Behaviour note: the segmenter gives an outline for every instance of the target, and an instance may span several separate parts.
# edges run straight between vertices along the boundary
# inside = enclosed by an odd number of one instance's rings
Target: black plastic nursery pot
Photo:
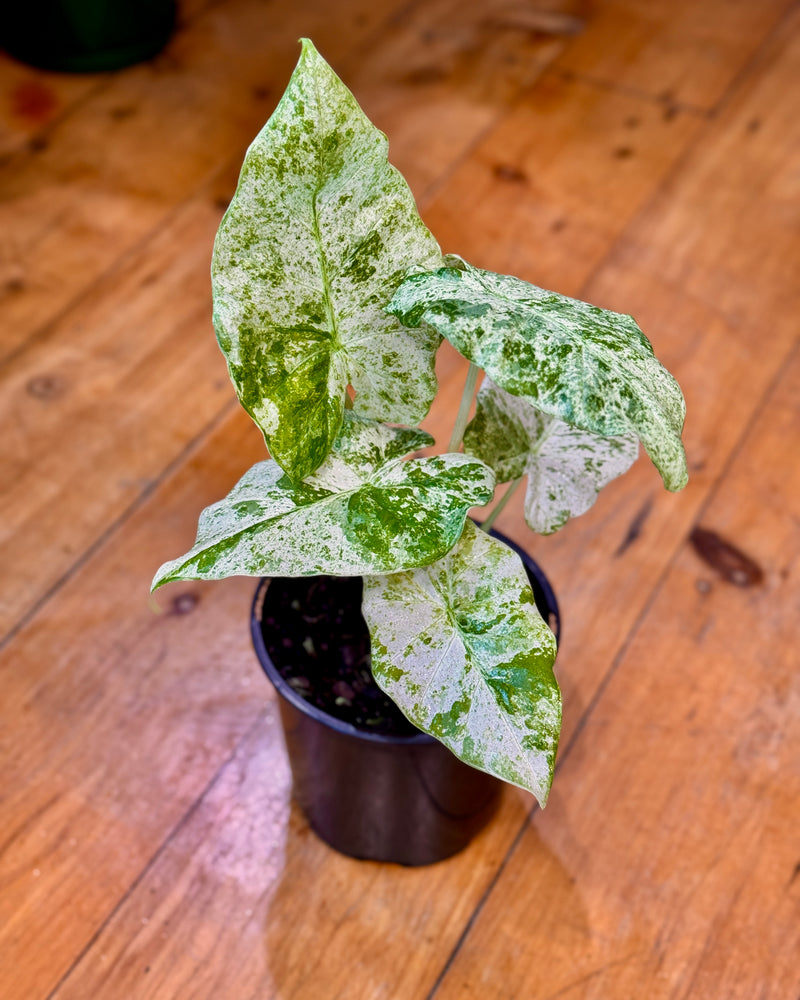
[[[438,741],[414,727],[376,686],[368,672],[369,635],[360,610],[361,578],[316,577],[299,579],[264,578],[258,584],[251,615],[252,638],[259,661],[279,696],[279,707],[293,779],[293,794],[313,829],[329,846],[351,857],[419,866],[440,861],[462,850],[495,814],[504,782],[463,763]],[[554,592],[540,568],[527,554],[498,532],[491,533],[522,556],[539,610],[559,639],[560,616]],[[333,691],[312,691],[317,680],[304,676],[316,672],[344,678],[333,682]]]
[[[163,48],[173,31],[176,15],[175,0],[30,0],[26,3],[12,0],[0,20],[0,46],[17,59],[41,68],[65,72],[97,72],[117,69],[149,59]]]

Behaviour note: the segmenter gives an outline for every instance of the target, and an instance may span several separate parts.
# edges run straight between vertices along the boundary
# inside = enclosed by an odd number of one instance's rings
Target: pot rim
[[[410,736],[406,736],[368,732],[323,711],[297,693],[278,671],[267,651],[261,627],[264,600],[268,586],[273,578],[261,577],[253,599],[250,618],[251,636],[257,657],[262,668],[279,695],[299,710],[319,723],[343,735],[353,737],[375,744],[390,746],[405,746],[428,745],[440,742],[436,738],[423,732]],[[536,561],[518,545],[501,533],[493,529],[490,534],[505,544],[520,556],[526,568],[532,573],[541,589],[548,606],[548,615],[543,617],[554,633],[557,643],[560,644],[560,613],[558,603],[549,581]],[[555,617],[555,629],[550,623]]]

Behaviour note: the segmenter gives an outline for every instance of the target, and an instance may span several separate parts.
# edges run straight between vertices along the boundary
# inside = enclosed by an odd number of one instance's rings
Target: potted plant
[[[510,483],[501,505],[526,476],[525,517],[534,532],[551,533],[592,505],[600,488],[633,464],[641,441],[670,491],[680,489],[688,479],[681,435],[685,409],[682,394],[633,319],[444,256],[417,214],[411,191],[387,159],[387,143],[308,39],[297,66],[278,108],[247,152],[237,190],[219,228],[212,263],[215,329],[239,399],[262,431],[271,456],[248,471],[227,497],[201,512],[195,547],[160,568],[152,585],[241,574],[274,579],[259,585],[253,617],[256,647],[279,692],[297,794],[314,827],[338,848],[355,855],[423,864],[459,849],[491,813],[499,778],[529,790],[544,807],[553,775],[561,718],[560,694],[553,671],[557,642],[541,611],[555,624],[558,611],[546,581],[516,547],[487,534],[499,505],[480,530],[466,515],[491,500],[497,483]],[[446,453],[407,458],[433,442],[418,426],[435,396],[434,355],[444,337],[471,362],[464,395]],[[480,370],[486,374],[469,424],[470,405]]]

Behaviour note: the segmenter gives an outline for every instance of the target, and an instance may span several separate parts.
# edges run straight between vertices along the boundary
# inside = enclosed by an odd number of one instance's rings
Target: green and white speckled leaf
[[[421,221],[406,181],[387,161],[387,138],[370,123],[348,90],[308,40],[304,40],[299,63],[276,110],[247,153],[236,193],[217,234],[212,267],[215,328],[240,400],[263,432],[271,455],[296,482],[318,469],[328,454],[341,426],[348,382],[356,389],[355,410],[366,417],[413,426],[425,416],[436,390],[434,355],[441,338],[431,330],[405,330],[383,307],[409,271],[438,267],[443,262],[437,243]]]
[[[460,544],[444,558],[427,567],[388,576],[364,578],[363,612],[372,637],[372,670],[376,681],[415,725],[434,736],[467,763],[531,791],[544,807],[552,780],[561,721],[560,692],[552,670],[556,649],[555,639],[537,610],[520,556],[467,521]]]
[[[465,451],[477,457],[494,469],[499,483],[527,475],[528,481],[524,505],[527,524],[541,535],[555,532],[570,518],[586,512],[594,503],[601,488],[629,469],[638,456],[638,442],[635,436],[602,437],[572,426],[557,418],[541,412],[519,397],[512,396],[486,378],[477,396],[475,416],[466,429],[464,440]]]
[[[668,489],[677,490],[685,486],[688,476],[681,436],[686,407],[677,382],[656,359],[650,343],[630,316],[615,313],[538,288],[517,278],[479,270],[452,256],[447,267],[428,274],[411,276],[401,286],[386,309],[410,326],[431,324],[465,356],[483,369],[494,382],[540,409],[586,431],[611,438],[633,433],[640,439]]]
[[[271,460],[254,465],[225,499],[206,508],[200,516],[197,541],[188,554],[163,565],[156,574],[152,589],[174,580],[217,579],[233,575],[268,576],[355,575],[387,573],[425,564],[441,557],[458,541],[470,506],[487,503],[494,489],[493,471],[478,460],[459,453],[405,461],[402,456],[433,441],[427,433],[417,430],[392,428],[348,413],[330,456],[316,474],[297,485]]]

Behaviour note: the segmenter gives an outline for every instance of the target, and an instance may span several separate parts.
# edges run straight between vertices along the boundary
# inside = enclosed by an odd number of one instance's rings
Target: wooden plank
[[[0,551],[4,560],[19,567],[19,572],[1,588],[0,634],[5,634],[49,592],[83,550],[159,476],[175,455],[232,397],[207,318],[209,314],[208,259],[219,215],[235,185],[240,161],[238,151],[229,165],[172,214],[168,223],[103,278],[84,298],[5,366],[0,412],[9,430],[0,447],[0,461],[10,472],[0,503],[3,512]],[[370,59],[350,63],[356,91],[376,94],[383,118],[399,128],[400,142],[392,147],[401,157],[419,162],[418,181],[447,172],[491,116],[502,112],[480,95],[490,86],[497,100],[509,101],[542,65],[530,57],[538,45],[544,58],[555,54],[551,43],[531,43],[516,29],[493,29],[486,44],[470,47],[474,91],[460,102],[459,135],[436,147],[438,121],[423,116],[411,126],[419,107],[413,99],[405,108],[404,93],[442,103],[453,90],[466,57],[452,58],[455,74],[427,82],[418,72],[412,84],[385,68],[406,65],[418,37],[442,38],[442,28],[453,16],[452,0],[427,6],[374,46]],[[498,40],[519,56],[508,71],[496,64]],[[473,17],[467,39],[481,37],[481,19]],[[436,41],[437,58],[445,62],[446,44]],[[116,414],[109,428],[108,413]]]
[[[476,265],[519,276],[545,287],[576,296],[616,239],[703,128],[699,117],[681,112],[666,120],[657,105],[629,95],[611,92],[548,72],[483,140],[427,208],[424,216],[447,250],[454,251]]]
[[[547,813],[536,815],[436,995],[437,1000],[474,997],[689,998],[743,1000],[794,997],[800,987],[800,886],[796,835],[800,795],[800,733],[796,724],[800,700],[796,637],[800,535],[797,517],[800,465],[785,458],[800,453],[800,350],[767,400],[730,472],[721,480],[703,511],[702,523],[756,559],[765,576],[761,586],[733,586],[686,544],[559,773]]]
[[[417,872],[351,862],[327,851],[308,832],[296,813],[286,827],[285,768],[275,750],[275,719],[269,719],[252,732],[211,790],[104,929],[89,958],[76,969],[55,996],[66,998],[105,993],[135,997],[216,996],[223,982],[234,996],[320,996],[419,996],[426,995],[441,949],[451,947],[465,918],[483,890],[520,816],[521,802],[506,802],[507,812],[470,852],[430,871]],[[499,982],[486,984],[472,969],[467,978],[477,992],[460,984],[455,996],[528,995],[531,981],[512,993],[504,971]],[[574,901],[575,892],[563,867],[539,848],[531,861]],[[571,964],[576,935],[561,922],[557,948]],[[546,892],[526,913],[541,911],[552,896]],[[520,936],[503,927],[504,940],[520,943]],[[776,436],[781,441],[789,418],[779,421]],[[525,919],[522,941],[531,933],[532,922]],[[557,806],[559,831],[566,818]],[[380,949],[369,947],[378,937],[384,943]],[[503,968],[515,964],[505,954]],[[507,888],[506,901],[518,890]],[[638,995],[621,990],[614,996]],[[625,850],[621,836],[615,849]],[[533,953],[539,962],[543,946]],[[638,719],[638,703],[630,713]],[[652,673],[663,677],[656,663]],[[648,728],[645,739],[656,739]],[[353,952],[360,956],[354,969]]]
[[[91,300],[69,314],[53,333],[8,365],[4,374],[0,418],[6,430],[0,445],[0,464],[6,471],[0,502],[3,513],[0,545],[3,561],[17,570],[0,585],[0,631],[5,634],[48,592],[101,533],[148,489],[178,452],[233,400],[225,364],[211,330],[208,258],[221,210],[210,187],[203,198],[194,201],[140,254],[106,280],[93,293]]]
[[[233,580],[214,588],[186,585],[162,601],[163,614],[155,615],[146,595],[153,569],[175,548],[186,509],[231,487],[244,464],[263,454],[263,442],[243,412],[216,450],[213,470],[193,456],[166,496],[133,519],[124,537],[86,565],[2,655],[3,698],[0,727],[5,767],[0,868],[0,966],[14,975],[4,977],[4,996],[20,1000],[46,996],[173,827],[180,821],[263,710],[267,697],[255,671],[245,621],[252,580]]]
[[[108,269],[109,264],[164,222],[173,206],[198,189],[234,154],[240,161],[246,146],[272,111],[297,58],[297,36],[308,34],[358,95],[377,89],[392,63],[380,57],[385,45],[389,58],[406,60],[421,34],[450,19],[453,0],[409,8],[402,0],[352,0],[331,19],[315,0],[271,7],[268,19],[260,0],[234,0],[206,11],[175,36],[168,50],[151,64],[126,70],[83,108],[80,115],[54,128],[46,147],[11,159],[0,171],[0,184],[8,194],[0,208],[0,226],[11,234],[0,269],[0,286],[7,289],[0,313],[9,332],[3,349],[9,353],[49,322]],[[445,35],[436,48],[437,58],[453,50],[454,73],[476,72],[476,80],[504,81],[509,92],[533,78],[545,56],[556,56],[548,35],[531,43],[526,32],[495,29],[512,64],[498,63],[497,45],[477,45],[475,52],[458,49],[462,37]],[[438,82],[404,77],[393,69],[385,100],[375,106],[387,121],[397,121],[398,94],[414,90],[419,100],[447,85],[448,75]],[[481,90],[471,103],[462,101],[456,123],[462,149],[501,105],[480,103]],[[404,12],[395,29],[375,37],[387,40],[373,49],[368,43],[380,25],[398,11]],[[432,122],[423,120],[410,133],[418,142],[431,133]],[[459,149],[440,144],[436,155],[452,156]],[[480,23],[472,29],[474,38],[482,38]],[[544,54],[536,61],[530,55],[541,48]],[[412,102],[401,114],[415,110]]]
[[[13,350],[57,315],[116,260],[166,219],[172,208],[213,176],[235,153],[240,156],[274,107],[297,58],[297,36],[311,34],[334,62],[363,42],[380,22],[400,6],[402,0],[355,0],[338,8],[335,22],[312,0],[270,7],[268,18],[259,0],[236,0],[209,8],[178,31],[167,50],[155,60],[119,73],[74,116],[55,126],[46,144],[11,158],[0,170],[4,199],[0,207],[0,226],[7,234],[0,273],[0,287],[6,290],[0,309],[5,331],[4,354]]]
[[[755,54],[785,13],[793,7],[791,0],[762,0],[758,3],[705,0],[702,4],[689,0],[609,0],[599,6],[586,31],[563,55],[558,64],[565,71],[585,76],[608,86],[637,91],[659,100],[664,114],[669,117],[681,105],[708,111],[716,108],[743,65]]]
[[[45,137],[54,124],[74,112],[88,96],[108,86],[113,78],[113,73],[74,74],[47,71],[19,62],[4,52],[0,52],[0,165],[12,153],[41,146],[47,141]],[[209,4],[210,0],[180,0],[178,14],[178,26],[186,24]]]
[[[508,795],[495,822],[477,841],[481,862],[468,852],[426,870],[359,862],[334,853],[313,835],[295,807],[289,813],[287,771],[278,724],[272,715],[250,735],[203,801],[104,929],[90,962],[82,963],[55,994],[59,999],[85,997],[88,991],[134,998],[216,997],[224,990],[230,997],[424,997],[430,968],[443,947],[452,947],[498,864],[509,830],[518,825],[524,813],[520,796]]]
[[[698,503],[725,470],[727,456],[796,343],[795,315],[800,302],[792,265],[800,249],[791,196],[799,129],[791,97],[800,66],[800,18],[764,53],[758,74],[647,212],[633,225],[587,291],[608,303],[631,298],[634,311],[667,347],[664,353],[687,390],[689,455],[695,468],[694,483],[673,508],[672,538],[690,506],[714,514],[712,526],[753,554],[768,571],[764,591],[740,591],[714,581],[685,550],[557,776],[549,810],[535,819],[436,995],[437,999],[483,995],[613,997],[790,996],[796,940],[786,888],[796,863],[790,821],[797,808],[796,746],[784,737],[796,699],[787,670],[797,658],[789,634],[798,616],[785,582],[795,573],[796,529],[788,516],[798,495],[796,466],[779,458],[797,451],[798,358],[764,409],[731,475],[722,479],[710,505]],[[561,676],[588,668],[603,676],[622,645],[613,621],[637,582],[621,574],[598,536],[570,540],[567,528],[548,551],[547,567],[559,578],[562,559],[568,606],[582,608],[574,642],[568,617]],[[663,502],[631,513],[630,534],[619,539],[625,562],[632,552],[639,561],[639,584],[647,588],[652,560],[664,552]],[[566,704],[587,705],[587,688],[582,678]],[[574,716],[566,721],[566,746],[578,725]],[[548,914],[548,921],[533,924],[526,918],[533,912]]]
[[[192,616],[169,616],[169,639],[163,661],[146,676],[164,687],[127,690],[139,662],[158,664],[161,647],[143,624],[144,609],[131,616],[132,595],[141,593],[153,566],[166,554],[190,542],[196,509],[228,488],[244,466],[262,451],[260,441],[232,429],[248,425],[239,415],[203,452],[175,489],[174,503],[161,495],[59,594],[14,642],[5,672],[9,694],[3,737],[14,750],[10,772],[11,832],[22,828],[9,847],[3,897],[15,917],[4,942],[13,961],[15,997],[37,995],[33,985],[51,984],[80,950],[178,818],[216,772],[215,767],[260,713],[235,688],[234,677],[228,676],[220,697],[229,699],[217,715],[218,678],[209,670],[197,679],[196,695],[182,690],[202,649],[218,667],[231,636],[224,616],[211,612],[199,629]],[[633,543],[609,572],[609,551],[625,542],[630,519],[637,511],[643,494],[620,484],[596,513],[574,524],[587,530],[566,536],[558,571],[576,593],[587,592],[585,620],[594,620],[601,626],[595,646],[585,645],[579,658],[577,643],[562,665],[562,677],[571,671],[576,695],[588,702],[601,675],[591,654],[606,647],[611,655],[639,612],[674,545],[677,530],[691,520],[733,442],[736,428],[721,422],[718,450],[705,457],[708,466],[700,474],[701,491],[680,499],[660,496],[641,532],[646,551]],[[301,860],[293,869],[293,879],[278,883],[286,898],[275,907],[282,919],[271,925],[270,957],[291,946],[298,959],[281,973],[296,984],[310,955],[319,951],[320,940],[335,940],[331,969],[314,964],[305,985],[319,989],[323,973],[353,991],[372,976],[353,971],[348,941],[375,942],[374,926],[388,929],[379,936],[387,954],[367,957],[370,970],[382,956],[393,977],[407,975],[410,983],[432,982],[442,962],[435,935],[448,921],[447,912],[427,910],[421,888],[411,884],[398,899],[395,881],[387,878],[384,891],[350,896],[354,909],[330,911],[330,893],[322,893],[311,922],[304,906],[303,921],[308,921],[307,937],[301,924],[287,927],[285,915],[299,912],[290,899],[304,866]],[[746,345],[741,325],[753,324],[754,306],[743,303],[737,327],[722,322],[703,299],[696,283],[693,292],[699,299],[681,315],[681,335],[670,342],[670,353],[685,366],[708,362],[713,347],[737,345],[717,385],[728,387],[728,371],[754,365],[755,351]],[[200,936],[212,933],[202,919],[210,919],[202,890],[212,860],[192,869],[188,862],[193,842],[174,838],[178,855],[164,872],[186,871],[186,893],[155,882],[157,900],[168,910],[180,894],[191,911],[181,918],[186,935],[194,919]],[[422,955],[424,968],[408,962],[408,940],[391,952],[390,916],[394,908],[420,917],[426,932],[435,939]],[[448,907],[476,868],[492,873],[499,857],[511,841],[516,822],[498,829],[502,847],[488,855],[479,843],[447,891],[430,898],[432,907],[440,897]],[[169,938],[119,951],[123,940],[114,938],[116,953],[124,956],[114,975],[130,976],[129,957],[154,956],[164,971],[169,954]],[[206,968],[206,982],[216,982],[216,995],[233,982],[238,970],[218,952]],[[216,601],[245,602],[247,594],[233,582],[198,590],[205,610]],[[769,225],[788,186],[778,175],[762,205],[763,222]],[[66,985],[71,989],[102,959],[102,935]],[[718,325],[708,346],[692,354],[696,332],[711,316]],[[247,905],[239,911],[235,904],[249,900],[233,886],[231,928],[244,930]],[[780,226],[774,260],[794,250],[784,226]],[[211,816],[207,835],[189,822],[184,828],[212,844],[219,833]],[[674,304],[680,286],[676,273],[662,296],[661,305]],[[202,731],[194,705],[207,691],[203,716],[210,725],[211,737]],[[635,278],[651,281],[658,264],[654,253]],[[687,504],[678,522],[665,518],[663,505]],[[568,621],[567,636],[590,635],[589,625]],[[74,846],[61,834],[69,825],[69,818],[82,833]],[[729,196],[738,207],[736,191],[722,184],[718,202],[721,207]],[[785,154],[785,147],[763,160],[767,174]],[[748,232],[755,241],[752,257],[764,256],[764,237]],[[589,583],[593,559],[603,574],[602,585]],[[120,913],[120,919],[130,920],[129,906],[141,900],[135,891]],[[44,842],[55,850],[35,852],[43,828],[49,832]],[[244,849],[229,840],[226,857],[236,859]],[[753,277],[769,281],[769,264],[763,263]],[[786,344],[787,325],[777,330],[777,349]],[[108,631],[107,621],[118,619],[122,630],[115,636]],[[633,474],[657,488],[644,466]],[[87,901],[78,914],[66,904],[76,898]],[[53,951],[43,955],[38,941],[55,941]],[[208,846],[201,857],[219,860],[219,852]],[[56,833],[47,817],[53,795]],[[240,663],[237,642],[246,642],[241,632],[230,657]],[[319,867],[321,884],[327,884],[327,862]],[[131,746],[147,755],[144,760],[132,760]],[[81,647],[68,645],[77,631],[82,633]],[[471,882],[468,897],[470,907],[477,897]],[[172,785],[178,783],[179,802],[172,800]],[[270,959],[261,982],[267,991]],[[448,946],[454,936],[448,928],[442,939]],[[754,183],[763,185],[766,176],[755,172]],[[718,264],[705,268],[709,283]],[[87,872],[92,874],[92,892],[86,892]],[[154,908],[135,914],[140,923]],[[779,99],[776,127],[781,127],[780,109],[785,107]],[[220,793],[216,801],[223,810],[226,794]],[[581,576],[574,572],[575,559],[580,558]],[[175,756],[173,747],[183,739],[182,751]],[[294,837],[291,848],[300,850],[300,838]],[[547,541],[548,553],[561,542]],[[108,935],[117,928],[116,918],[108,927]],[[177,601],[174,611],[192,603]],[[173,632],[173,617],[183,630]],[[262,976],[258,968],[243,975]],[[263,929],[257,918],[252,933]],[[709,408],[710,416],[727,411]],[[793,303],[783,294],[788,312]],[[461,912],[455,925],[464,924]],[[193,897],[202,900],[194,909]]]
[[[658,355],[678,378],[687,398],[686,441],[691,473],[689,488],[676,497],[664,493],[652,469],[641,460],[627,476],[607,488],[594,509],[551,538],[531,544],[521,516],[521,497],[514,497],[497,525],[543,560],[568,610],[562,654],[564,684],[566,691],[565,735],[571,732],[583,707],[572,689],[572,673],[586,656],[593,664],[608,663],[642,607],[641,586],[658,578],[666,550],[689,531],[696,513],[748,424],[757,403],[782,365],[796,337],[795,315],[800,305],[794,262],[800,258],[800,241],[791,179],[796,168],[800,126],[793,105],[793,87],[800,71],[800,16],[764,53],[749,82],[642,214],[628,228],[605,263],[583,288],[580,296],[610,308],[633,313],[653,341]],[[580,608],[576,621],[568,612]]]
[[[222,857],[250,858],[247,833],[237,840],[228,819],[242,805],[238,792],[219,791],[203,803],[203,820],[193,818],[131,894],[64,985],[61,996],[78,996],[100,990],[146,997],[189,991],[199,997],[214,995],[223,981],[233,994],[310,996],[421,995],[433,984],[442,965],[441,950],[429,947],[428,935],[448,944],[454,939],[446,914],[468,878],[460,868],[429,897],[424,888],[434,875],[401,881],[394,872],[383,884],[380,866],[351,865],[330,854],[317,861],[317,845],[291,827],[287,847],[301,857],[276,884],[270,865],[250,894],[251,874],[241,884],[223,874],[217,884],[212,859],[220,855],[218,843],[227,845]],[[728,325],[727,299],[722,302],[724,319],[670,285],[673,297],[656,301],[662,310],[669,301],[678,332],[666,341],[670,359],[698,400],[710,369],[717,379],[716,401],[700,411],[698,435],[716,434],[716,449],[696,459],[707,463],[683,498],[663,497],[651,471],[643,465],[609,491],[598,507],[558,536],[535,546],[555,565],[567,609],[566,639],[560,669],[567,700],[567,742],[672,554],[676,538],[685,536],[755,406],[763,378],[752,371],[756,349],[765,367],[777,372],[789,342],[789,326],[778,323],[768,352],[744,333],[768,306],[759,296],[774,290],[783,277],[773,272],[774,261],[793,251],[795,237],[788,224],[776,229],[769,195],[764,195],[760,213],[754,212],[745,233],[755,260],[768,235],[778,243],[774,257],[766,255],[752,276],[757,295],[738,296],[740,328],[729,362],[714,369],[707,364],[713,350],[733,343],[738,330]],[[537,869],[516,866],[491,912],[501,913],[517,895],[525,894],[524,919],[503,923],[502,934],[486,935],[502,953],[483,979],[486,941],[471,951],[469,973],[443,983],[450,995],[529,996],[529,984],[515,980],[513,970],[538,928],[531,915],[546,911],[548,902],[565,895],[547,944],[537,940],[537,961],[553,949],[564,965],[581,962],[592,917],[580,909],[581,896],[559,854],[536,850]],[[707,165],[730,134],[742,136],[740,121],[751,113],[751,99],[744,99],[706,141],[678,180],[669,200],[654,207],[632,231],[651,250],[647,261],[655,272],[661,225],[672,240],[671,204],[688,204],[687,225],[697,226],[696,182],[703,176],[710,223],[721,205],[736,206],[745,193],[734,176],[728,183]],[[767,54],[774,69],[763,74],[752,100],[767,101],[787,145],[792,138],[782,117],[791,49]],[[465,856],[467,872],[496,864],[497,848],[513,842],[514,822],[493,829],[491,864],[481,841]],[[591,863],[592,841],[613,809],[596,810],[586,781],[587,798],[578,815],[587,817],[588,843],[578,845],[580,857]],[[569,842],[571,826],[559,777],[547,817]],[[758,190],[771,189],[757,169],[772,173],[773,162],[754,153],[749,176]],[[702,274],[713,284],[719,276],[700,253],[692,287],[698,296]],[[732,417],[728,412],[726,391],[742,389],[747,377],[752,388]],[[621,743],[639,758],[656,737],[647,729],[647,742]],[[640,268],[616,294],[628,294],[643,280]],[[504,517],[503,524],[519,539],[525,538],[518,519]],[[203,942],[193,961],[186,959],[189,939]],[[214,916],[209,900],[225,897],[220,921]],[[640,800],[634,797],[623,815],[632,824]],[[649,489],[653,496],[647,519],[639,515]],[[566,763],[577,768],[583,741]],[[650,659],[652,675],[664,677],[660,662]],[[363,943],[377,939],[382,943],[377,956]],[[672,840],[662,849],[667,859],[677,853]],[[469,904],[477,898],[476,883],[468,882]],[[400,934],[410,924],[415,948]],[[627,532],[638,514],[638,538]],[[305,891],[321,891],[308,906]],[[624,851],[624,822],[616,835]],[[601,966],[580,966],[586,976]],[[774,158],[785,163],[786,145]],[[659,812],[658,821],[672,822],[670,815]],[[410,916],[392,922],[386,913]],[[641,645],[647,653],[658,636]],[[656,785],[650,772],[645,791]],[[351,955],[366,956],[354,967]],[[633,933],[623,944],[639,944]],[[660,712],[663,694],[652,703]],[[182,529],[188,541],[192,524]],[[254,941],[266,942],[266,954]]]
[[[5,53],[0,52],[0,164],[12,154],[36,144],[49,126],[68,113],[70,109],[94,91],[105,85],[106,81],[94,75],[68,75],[44,72],[15,61]]]
[[[20,634],[0,662],[3,679],[2,736],[8,773],[4,782],[3,831],[8,831],[0,850],[0,963],[15,973],[4,985],[9,1000],[30,1000],[52,989],[175,827],[207,787],[226,758],[261,715],[270,697],[250,650],[246,614],[254,582],[244,579],[213,585],[181,585],[158,597],[166,613],[155,617],[145,595],[152,572],[164,556],[191,542],[193,511],[228,490],[243,468],[264,453],[260,437],[245,414],[238,411],[128,523],[114,546],[105,546]],[[166,863],[183,864],[183,850],[208,829],[220,806],[231,817],[230,838],[240,836],[262,823],[281,840],[286,809],[285,765],[275,741],[276,718],[264,720],[179,839]],[[435,955],[440,932],[452,944],[524,814],[524,798],[511,793],[486,840],[486,857],[477,865],[468,855],[460,859],[447,898],[448,905],[416,920],[433,922],[428,957]],[[294,823],[294,869],[299,873],[308,863],[323,870],[316,892],[328,894],[327,864],[339,865],[336,881],[348,884],[354,906],[366,886],[352,875],[361,869],[371,887],[374,865],[347,864],[303,833],[300,821]],[[257,880],[261,847],[254,843],[250,874],[237,885],[249,893],[276,891],[282,872],[266,865]],[[257,768],[245,786],[255,793],[253,801],[231,802],[229,794],[249,767]],[[187,878],[217,865],[222,875],[217,838],[205,859],[191,848],[200,865]],[[385,923],[394,905],[390,872],[379,877]],[[430,874],[419,873],[404,904],[412,910]],[[194,887],[181,903],[182,919],[198,919]],[[286,976],[304,972],[295,950]],[[245,915],[243,905],[230,914],[230,926]],[[287,921],[298,901],[286,899]],[[344,967],[337,972],[344,983],[350,972]],[[80,644],[68,641],[78,630]]]
[[[389,136],[391,161],[400,169],[423,204],[428,201],[431,189],[442,184],[451,167],[487,129],[491,127],[571,41],[582,22],[569,12],[578,5],[571,0],[556,0],[549,11],[515,8],[503,0],[466,4],[457,0],[441,0],[416,6],[413,11],[398,17],[379,46],[365,47],[354,64],[346,66],[347,77],[369,117]]]

